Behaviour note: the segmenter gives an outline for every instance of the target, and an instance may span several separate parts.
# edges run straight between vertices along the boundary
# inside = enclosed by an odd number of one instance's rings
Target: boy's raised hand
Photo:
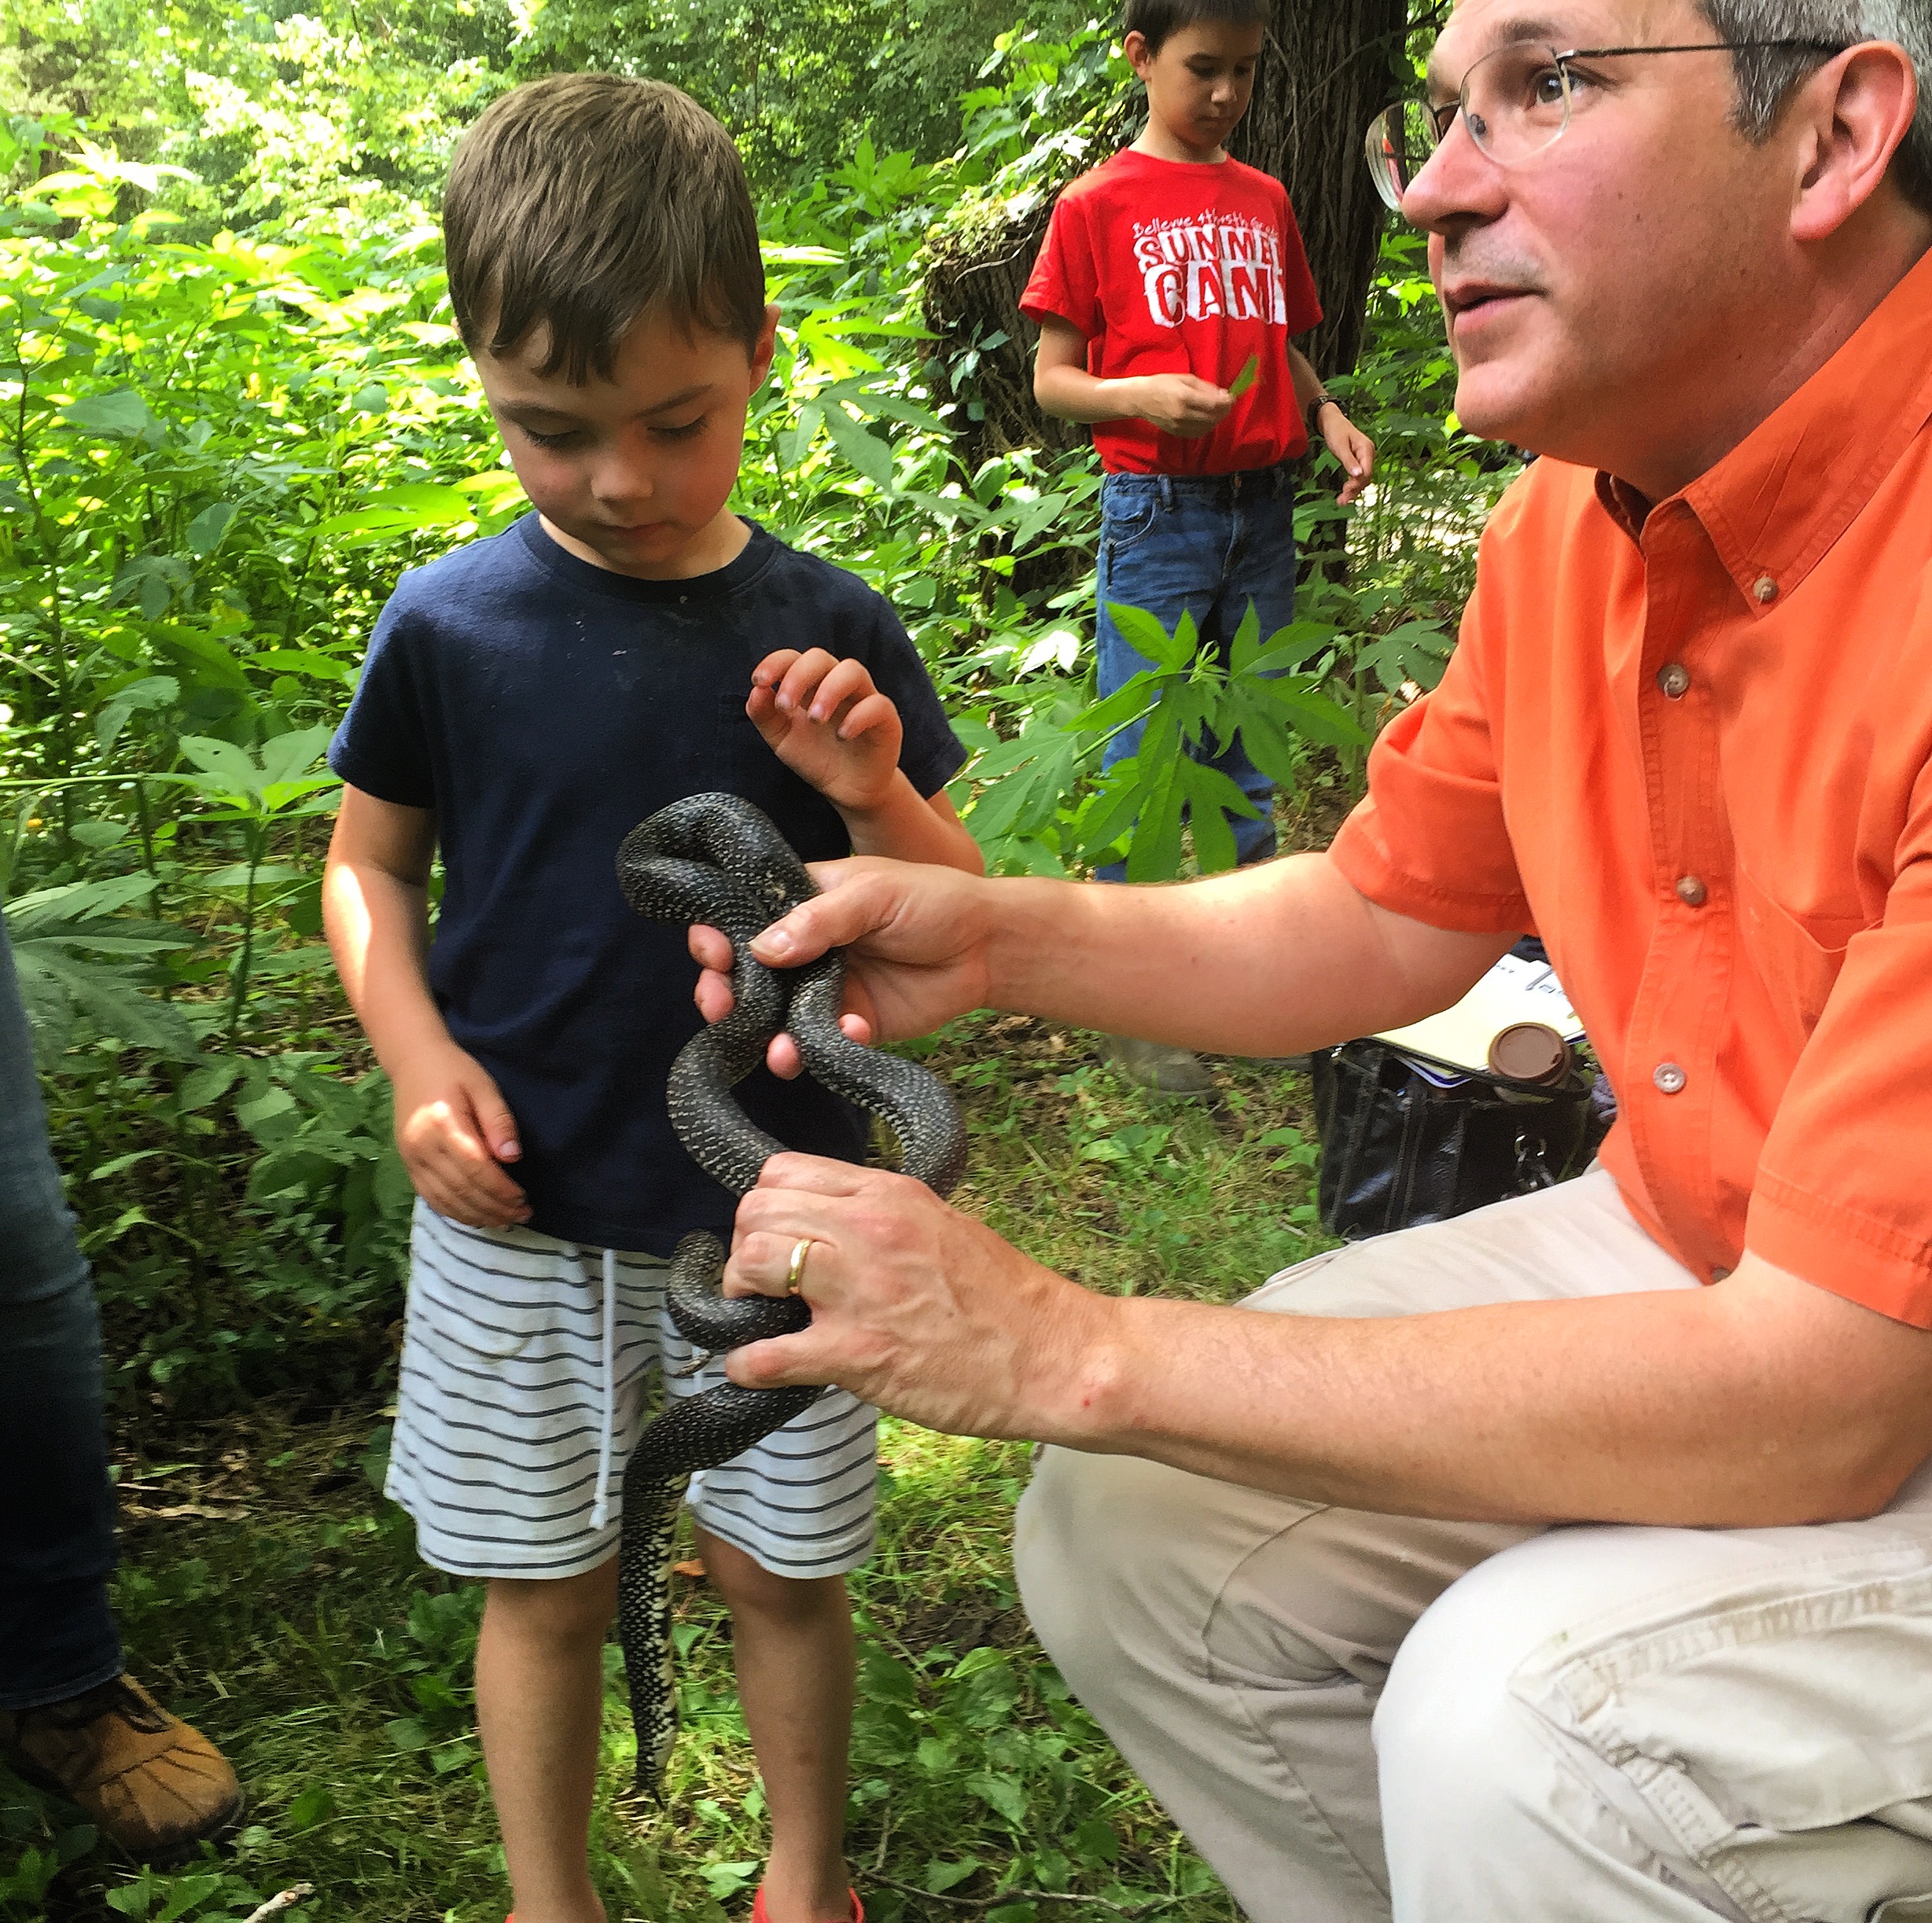
[[[876,686],[866,666],[855,660],[838,660],[824,649],[803,653],[787,649],[772,653],[755,668],[746,712],[767,743],[789,768],[841,809],[863,811],[878,807],[892,788],[898,770],[903,729],[896,707]]]
[[[1235,402],[1231,391],[1191,374],[1177,373],[1135,377],[1137,414],[1163,431],[1179,438],[1199,438],[1210,432],[1226,417]]]
[[[512,1227],[528,1220],[532,1212],[523,1191],[502,1166],[521,1157],[513,1119],[494,1079],[472,1056],[451,1042],[393,1075],[396,1136],[415,1190],[441,1215],[474,1228]]]

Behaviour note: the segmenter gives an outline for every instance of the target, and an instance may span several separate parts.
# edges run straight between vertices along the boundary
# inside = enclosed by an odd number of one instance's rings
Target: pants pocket
[[[1932,1570],[1923,1546],[1891,1530],[1843,1557],[1805,1553],[1806,1531],[1794,1530],[1789,1561],[1754,1566],[1740,1581],[1702,1580],[1581,1627],[1532,1654],[1511,1678],[1512,1694],[1534,1715],[1581,1744],[1640,1799],[1665,1831],[1756,1923],[1860,1923],[1881,1900],[1890,1918],[1932,1914],[1893,1905],[1929,1900],[1893,1894],[1923,1887],[1932,1870],[1925,1805],[1932,1795]],[[1739,1546],[1767,1533],[1739,1532]]]

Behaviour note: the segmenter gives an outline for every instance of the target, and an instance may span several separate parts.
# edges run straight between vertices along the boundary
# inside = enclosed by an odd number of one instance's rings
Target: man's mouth
[[[1452,327],[1467,317],[1495,311],[1525,297],[1528,291],[1520,287],[1472,281],[1445,285],[1442,292],[1443,303]]]

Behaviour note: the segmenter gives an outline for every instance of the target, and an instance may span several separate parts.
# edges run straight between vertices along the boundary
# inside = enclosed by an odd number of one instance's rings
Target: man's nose
[[[1496,218],[1507,197],[1502,171],[1477,147],[1463,116],[1458,112],[1444,135],[1404,193],[1401,210],[1404,219],[1419,229],[1441,233],[1455,226]]]

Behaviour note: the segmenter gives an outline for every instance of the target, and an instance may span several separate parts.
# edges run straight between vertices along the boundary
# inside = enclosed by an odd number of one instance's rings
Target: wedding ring
[[[795,1296],[800,1292],[805,1264],[810,1251],[814,1245],[813,1237],[800,1237],[795,1244],[792,1250],[786,1276],[786,1293]]]

